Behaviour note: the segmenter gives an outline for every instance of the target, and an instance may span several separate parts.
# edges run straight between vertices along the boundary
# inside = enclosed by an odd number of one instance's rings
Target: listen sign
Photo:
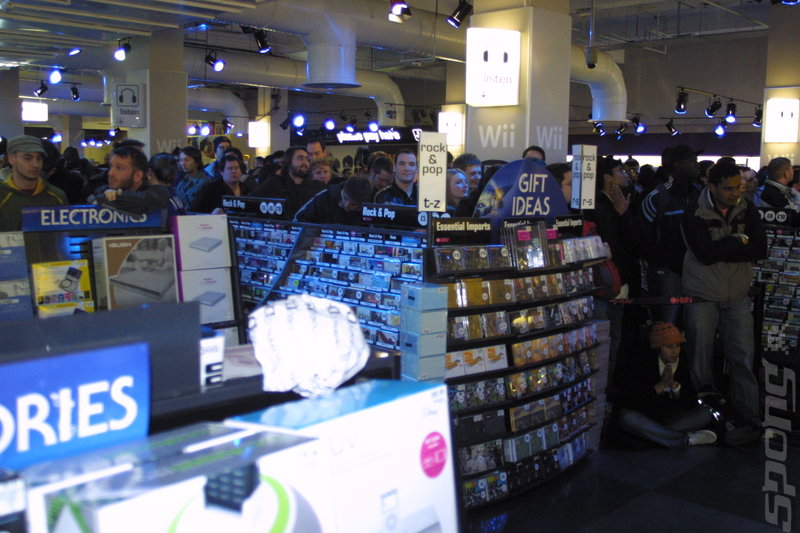
[[[516,106],[519,102],[520,57],[521,37],[520,31],[491,28],[468,28],[467,33],[466,70],[466,103],[472,107]]]

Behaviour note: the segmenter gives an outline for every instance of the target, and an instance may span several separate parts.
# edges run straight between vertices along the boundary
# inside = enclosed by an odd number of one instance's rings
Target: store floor
[[[466,517],[462,529],[465,533],[599,532],[628,533],[718,532],[722,533],[777,532],[781,529],[767,523],[765,517],[765,500],[762,491],[766,460],[764,440],[749,447],[740,449],[721,446],[694,447],[684,451],[656,449],[642,451],[600,450],[547,484],[493,506],[475,510]],[[800,442],[793,436],[788,452],[787,467],[789,484],[800,485]],[[792,531],[800,531],[800,499],[793,498]]]

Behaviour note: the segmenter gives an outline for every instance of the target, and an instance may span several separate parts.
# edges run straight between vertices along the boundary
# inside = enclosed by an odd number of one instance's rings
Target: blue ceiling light
[[[200,134],[203,136],[209,136],[212,130],[211,125],[208,123],[204,123],[200,128]]]
[[[80,101],[81,97],[80,96],[79,90],[77,86],[72,86],[70,90],[71,98],[74,101]]]
[[[225,61],[217,58],[216,52],[212,53],[206,54],[205,60],[206,64],[210,66],[214,72],[221,72],[225,67]]]
[[[368,127],[369,131],[373,132],[377,132],[379,130],[380,126],[378,122],[374,120],[373,120],[368,123]]]
[[[641,120],[640,115],[635,115],[631,120],[631,121],[635,128],[635,134],[639,135],[646,132],[646,126]]]
[[[762,127],[763,119],[763,110],[762,106],[758,106],[755,111],[754,116],[752,123],[752,126],[758,128]]]
[[[460,0],[458,5],[456,9],[446,20],[452,27],[458,29],[464,20],[472,11],[473,7],[470,3],[465,0]]]
[[[294,127],[299,129],[304,127],[306,121],[304,115],[302,114],[297,114],[292,117],[292,118],[291,122]]]
[[[732,101],[727,104],[726,111],[726,115],[724,120],[729,124],[732,124],[736,122],[736,104]]]
[[[676,105],[674,109],[676,114],[682,115],[686,114],[687,110],[688,98],[688,94],[685,90],[681,89],[678,94],[676,101]]]
[[[336,124],[334,120],[335,119],[329,118],[323,122],[323,126],[327,131],[331,131],[335,129],[336,125]]]
[[[50,83],[54,85],[59,84],[62,80],[63,78],[61,70],[57,68],[54,68],[50,73],[48,79]]]
[[[724,120],[720,120],[719,122],[714,129],[714,133],[719,137],[723,137],[726,133],[726,124]]]
[[[705,110],[706,117],[711,118],[715,117],[716,113],[721,107],[721,103],[718,98],[714,97],[714,100],[710,104]]]
[[[127,56],[131,51],[131,46],[129,42],[122,43],[120,40],[117,48],[114,52],[113,56],[115,60],[121,62],[126,60]]]
[[[680,135],[680,131],[676,128],[674,127],[674,123],[672,119],[671,118],[665,126],[671,136],[675,136]]]
[[[67,53],[68,56],[74,56],[80,54],[82,51],[82,49],[77,47],[69,50]]]

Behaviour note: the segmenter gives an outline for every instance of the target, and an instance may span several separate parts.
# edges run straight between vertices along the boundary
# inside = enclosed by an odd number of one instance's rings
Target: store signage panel
[[[492,244],[492,226],[491,222],[483,220],[476,220],[472,218],[439,218],[432,220],[431,229],[432,242],[437,245],[472,244]]]
[[[45,102],[39,102],[24,100],[22,102],[21,120],[25,122],[45,122],[49,120],[49,105]]]
[[[519,104],[519,88],[521,35],[520,31],[492,28],[468,28],[467,33],[466,70],[466,104],[476,107],[515,106]]]
[[[299,136],[296,131],[292,131],[291,140],[292,145],[305,145],[311,138],[322,140],[327,146],[344,145],[360,145],[364,144],[377,145],[406,145],[415,144],[419,141],[420,135],[424,130],[419,127],[386,127],[374,132],[367,130],[356,130],[352,132],[341,131],[313,130],[307,129]]]
[[[446,212],[447,166],[447,133],[423,132],[420,136],[418,151],[418,173],[419,177],[418,190],[418,207],[420,211]]]
[[[473,217],[497,219],[499,226],[502,219],[523,217],[544,218],[551,224],[556,216],[568,214],[568,209],[560,185],[546,168],[543,162],[537,159],[522,159],[510,163],[502,167],[488,182],[478,200]]]
[[[767,100],[764,124],[764,143],[794,143],[798,141],[798,123],[800,120],[800,100],[789,98],[771,98]]]
[[[114,89],[112,99],[112,123],[117,127],[142,128],[147,126],[144,104],[144,91],[142,85],[134,84],[117,84]]]
[[[283,218],[285,211],[285,199],[235,196],[222,196],[222,207],[228,213],[238,213],[251,215],[268,218]]]
[[[38,462],[147,436],[150,411],[150,383],[149,352],[146,342],[74,351],[58,355],[17,360],[0,365],[0,417],[0,463],[5,467],[16,469]]]
[[[164,223],[162,210],[158,210],[142,215],[135,215],[99,206],[89,205],[82,206],[63,206],[22,208],[22,225],[23,231],[52,231],[124,228],[163,227]]]
[[[573,175],[571,207],[578,209],[595,209],[595,203],[596,174],[597,162],[597,147],[592,145],[574,145],[572,151],[573,155],[572,168]]]

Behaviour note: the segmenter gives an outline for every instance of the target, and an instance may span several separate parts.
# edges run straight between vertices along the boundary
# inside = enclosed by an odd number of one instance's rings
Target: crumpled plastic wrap
[[[366,365],[370,352],[355,314],[347,305],[330,300],[304,294],[290,296],[286,299],[273,302],[256,309],[250,314],[248,327],[256,358],[262,366],[263,376],[263,387],[265,391],[278,392],[291,390],[305,397],[316,397],[331,391],[352,377]]]

